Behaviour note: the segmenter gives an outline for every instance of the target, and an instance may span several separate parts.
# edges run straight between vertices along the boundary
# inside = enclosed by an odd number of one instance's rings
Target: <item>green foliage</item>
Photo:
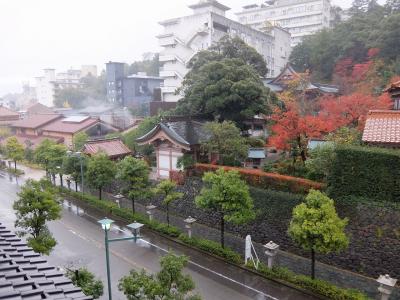
[[[160,65],[159,58],[159,54],[156,54],[152,60],[148,60],[136,61],[131,64],[128,68],[128,75],[136,74],[139,72],[145,72],[147,75],[152,76],[159,76],[159,71]]]
[[[400,44],[397,42],[400,34],[397,25],[400,21],[400,13],[394,10],[391,15],[387,16],[387,12],[379,6],[377,8],[363,13],[357,13],[348,20],[340,23],[331,29],[325,29],[311,36],[307,37],[298,45],[294,48],[290,56],[290,61],[296,69],[302,72],[309,70],[312,72],[313,76],[320,80],[331,80],[335,65],[339,59],[345,58],[349,58],[356,63],[363,62],[367,57],[368,48],[380,48],[379,57],[386,61],[385,69],[391,71],[393,65],[399,57],[400,49]]]
[[[400,156],[399,151],[395,150],[372,147],[346,146],[336,147],[336,154],[333,163],[332,171],[328,179],[328,194],[335,199],[347,196],[358,196],[376,200],[377,201],[400,201]]]
[[[88,159],[87,156],[83,155],[80,157],[67,155],[63,157],[62,168],[63,172],[66,174],[70,175],[72,179],[76,182],[81,182],[81,162],[82,164],[83,173],[85,173],[87,168],[87,163]]]
[[[137,152],[138,152],[144,155],[148,155],[152,153],[154,150],[152,146],[150,145],[139,146],[136,142],[136,139],[146,134],[147,133],[157,125],[160,121],[160,117],[158,116],[154,116],[152,117],[148,117],[143,120],[138,126],[137,128],[132,130],[128,132],[123,135],[123,141],[132,151]]]
[[[205,126],[205,128],[208,133],[209,137],[206,141],[202,142],[201,148],[211,154],[218,153],[220,159],[218,163],[223,166],[227,162],[232,162],[226,165],[240,165],[240,162],[246,158],[247,154],[248,147],[246,144],[246,139],[241,136],[240,131],[233,122],[229,121],[225,121],[221,123],[215,122],[208,122]]]
[[[149,185],[149,169],[146,163],[143,161],[130,156],[127,156],[117,164],[116,178],[122,181],[123,185],[122,189],[122,193],[128,196],[132,201],[132,208],[134,212],[135,210],[134,202],[137,198],[145,196]]]
[[[73,138],[73,143],[74,151],[80,151],[82,150],[84,145],[87,141],[89,137],[87,133],[83,132],[78,132]]]
[[[221,244],[224,248],[224,221],[231,222],[235,224],[243,224],[255,219],[255,214],[253,201],[250,195],[248,186],[240,177],[239,173],[236,171],[224,171],[223,169],[219,169],[215,172],[206,172],[203,177],[203,181],[206,186],[202,188],[201,192],[195,199],[196,206],[201,208],[210,209],[220,214],[221,230]]]
[[[7,138],[11,136],[12,134],[10,128],[6,127],[2,127],[1,129],[0,127],[0,138]]]
[[[183,242],[188,245],[192,246],[212,254],[223,258],[230,262],[238,264],[242,264],[242,259],[240,255],[231,249],[227,247],[223,248],[220,244],[213,241],[208,240],[195,237],[189,237],[185,234],[179,235],[179,240]]]
[[[349,241],[344,231],[348,221],[347,219],[340,219],[336,212],[333,200],[329,198],[319,191],[314,190],[310,190],[304,202],[296,206],[293,210],[293,216],[289,226],[288,233],[294,242],[306,250],[311,250],[312,254],[312,277],[314,280],[314,252],[326,254],[333,251],[338,252],[348,247]]]
[[[276,280],[276,279],[293,284],[294,285],[299,288],[301,288],[323,296],[329,299],[336,300],[368,300],[369,298],[364,294],[359,291],[351,289],[343,289],[336,286],[326,281],[318,279],[312,279],[308,276],[296,274],[285,268],[279,267],[268,268],[265,264],[261,263],[260,262],[257,272],[270,279]],[[253,265],[249,263],[248,267],[254,269]]]
[[[176,164],[177,168],[182,168],[186,170],[189,169],[193,168],[195,161],[193,157],[193,154],[189,153],[186,153],[182,155],[184,156],[179,157]]]
[[[57,144],[55,142],[49,139],[45,139],[37,146],[34,152],[34,161],[44,167],[47,171],[49,167],[49,157],[50,147]]]
[[[24,157],[24,146],[18,142],[17,138],[15,137],[9,137],[6,141],[5,150],[7,158],[12,159],[15,163],[15,171],[16,169],[16,162],[22,160]]]
[[[95,278],[94,274],[84,267],[75,270],[67,269],[66,275],[72,282],[76,286],[80,287],[83,293],[87,296],[91,296],[95,299],[100,298],[103,294],[103,284],[101,280]]]
[[[266,142],[261,138],[251,137],[247,137],[246,139],[246,143],[249,147],[256,148],[263,148],[265,146]]]
[[[36,251],[44,254],[48,254],[56,244],[56,242],[47,229],[46,222],[58,219],[61,217],[61,208],[55,197],[55,190],[52,189],[50,182],[43,179],[39,181],[29,179],[21,189],[22,190],[18,193],[19,199],[13,203],[13,208],[16,212],[16,216],[15,227],[19,228],[18,235],[21,236],[30,235],[27,239],[29,245]]]
[[[233,37],[233,38],[227,35],[222,38],[214,45],[207,50],[201,51],[196,54],[189,62],[188,66],[193,72],[197,72],[202,66],[208,63],[215,61],[220,61],[226,58],[231,59],[239,59],[245,63],[253,67],[259,74],[262,78],[267,72],[267,66],[263,56],[258,53],[256,49],[246,44],[244,41],[237,37]]]
[[[164,199],[163,200],[163,204],[166,205],[167,211],[167,223],[169,227],[169,205],[174,201],[182,198],[183,197],[183,193],[177,192],[175,191],[176,187],[176,183],[170,180],[162,180],[156,187],[153,192],[156,194],[162,195]]]
[[[101,199],[102,188],[106,185],[111,183],[115,175],[116,170],[115,169],[115,164],[110,160],[106,154],[100,153],[89,158],[88,162],[87,167],[86,175],[88,184],[92,187],[99,189],[99,198]]]
[[[343,127],[340,128],[334,132],[328,134],[326,138],[327,141],[330,141],[338,145],[360,145],[361,143],[361,135],[360,131],[355,128]]]
[[[183,94],[183,98],[177,103],[176,113],[183,115],[202,115],[203,118],[214,119],[219,121],[230,120],[235,122],[238,127],[245,128],[243,121],[253,118],[256,114],[269,112],[269,103],[271,99],[269,90],[265,88],[258,73],[249,65],[240,59],[225,58],[219,61],[212,61],[202,66],[197,70],[190,71],[186,76],[179,91]]]
[[[326,182],[327,179],[332,169],[334,158],[335,160],[335,149],[333,144],[330,144],[326,144],[317,146],[316,148],[309,151],[309,159],[305,163],[307,171],[307,178],[318,181],[322,182]]]
[[[177,256],[172,253],[169,253],[160,259],[161,270],[155,275],[149,274],[148,275],[144,269],[139,272],[131,269],[130,274],[120,279],[119,284],[119,288],[129,300],[138,299],[174,299],[178,300],[189,299],[200,299],[200,297],[196,295],[192,295],[195,286],[193,281],[189,275],[182,274],[183,268],[188,264],[188,258],[184,256]]]

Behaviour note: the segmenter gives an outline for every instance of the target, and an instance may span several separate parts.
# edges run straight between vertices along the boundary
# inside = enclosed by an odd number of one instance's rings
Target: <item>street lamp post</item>
[[[70,151],[67,151],[67,155],[70,156],[78,157],[80,162],[81,178],[81,188],[82,196],[84,193],[84,182],[83,165],[83,161],[82,163],[83,156],[81,152],[80,151],[74,152]]]
[[[140,228],[143,227],[143,224],[137,222],[127,225],[128,228],[132,230],[134,236],[130,237],[122,238],[109,239],[108,236],[108,231],[110,230],[111,226],[111,225],[114,221],[110,219],[106,218],[105,219],[99,220],[98,223],[100,223],[105,233],[105,240],[106,262],[107,273],[108,295],[108,300],[112,300],[111,278],[110,273],[109,249],[109,243],[112,242],[122,241],[133,240],[136,242],[139,237],[140,239]]]

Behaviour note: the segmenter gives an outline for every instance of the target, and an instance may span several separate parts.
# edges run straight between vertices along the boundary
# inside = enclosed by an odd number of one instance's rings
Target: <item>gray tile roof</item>
[[[93,298],[84,295],[80,288],[75,287],[69,279],[65,277],[63,273],[59,271],[54,267],[48,264],[47,260],[39,254],[35,253],[30,247],[13,233],[0,223],[0,300],[11,300],[62,299],[75,299],[84,300]]]

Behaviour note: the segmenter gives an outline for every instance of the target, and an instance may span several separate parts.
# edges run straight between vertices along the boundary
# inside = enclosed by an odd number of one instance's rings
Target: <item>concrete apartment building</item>
[[[292,47],[298,44],[306,36],[311,35],[322,29],[330,26],[331,5],[329,0],[271,0],[263,2],[262,5],[254,4],[244,6],[242,11],[236,14],[240,23],[246,24],[256,29],[260,29],[264,27],[266,23],[277,24],[289,31],[291,35],[291,45]]]
[[[117,103],[121,106],[126,107],[136,107],[141,104],[148,103],[153,100],[154,90],[159,89],[163,82],[163,78],[153,76],[149,76],[144,72],[139,72],[138,74],[126,75],[126,71],[125,64],[120,62],[111,62],[106,63],[106,76],[107,100],[112,103]]]
[[[207,49],[226,35],[237,36],[256,49],[266,60],[269,71],[268,77],[273,77],[279,74],[286,64],[290,53],[290,34],[281,28],[274,26],[270,26],[267,30],[263,32],[229,19],[225,16],[225,12],[230,8],[214,0],[202,0],[195,4],[189,6],[193,11],[193,15],[166,20],[158,23],[164,27],[164,32],[156,37],[159,39],[159,44],[163,49],[159,56],[160,62],[164,64],[160,70],[160,77],[164,78],[164,85],[162,88],[162,100],[168,102],[175,102],[179,100],[181,96],[174,94],[176,89],[180,86],[183,79],[188,71],[187,64],[190,60],[198,51]]]
[[[38,102],[44,105],[51,107],[53,106],[54,96],[56,89],[75,88],[82,86],[81,79],[89,75],[93,76],[97,76],[97,66],[93,65],[84,65],[79,69],[70,69],[64,72],[56,73],[56,70],[51,68],[45,69],[43,71],[43,75],[35,78],[36,82],[36,98]]]

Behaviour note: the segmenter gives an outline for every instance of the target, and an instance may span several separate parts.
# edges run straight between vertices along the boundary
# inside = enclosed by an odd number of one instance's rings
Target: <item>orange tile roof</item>
[[[130,154],[133,152],[118,138],[114,138],[112,139],[106,139],[91,141],[87,142],[84,146],[84,148],[83,152],[87,154],[92,155],[97,153],[102,152],[106,153],[110,158],[125,156]]]
[[[375,143],[396,144],[400,144],[400,110],[373,110],[368,113],[362,138],[363,142]]]

